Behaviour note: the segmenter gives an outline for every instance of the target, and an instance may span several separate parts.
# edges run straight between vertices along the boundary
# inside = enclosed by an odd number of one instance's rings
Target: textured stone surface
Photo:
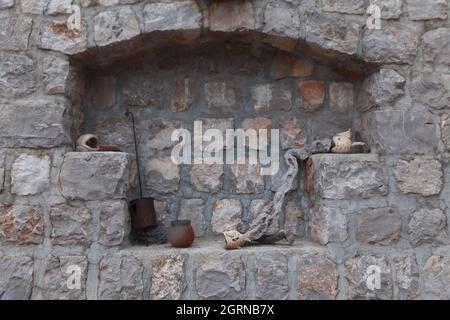
[[[392,299],[393,292],[392,283],[391,268],[384,256],[366,255],[358,255],[350,259],[345,262],[346,273],[346,277],[349,283],[349,294],[348,298],[353,299]],[[380,274],[380,287],[376,288],[376,281],[372,281],[376,276],[376,270],[379,268]],[[373,270],[370,269],[372,265]]]
[[[76,152],[65,153],[64,160],[59,178],[63,196],[71,199],[94,200],[101,200],[125,198],[126,192],[128,191],[129,165],[129,157],[127,153],[111,152],[94,152],[90,153]]]
[[[213,205],[211,223],[213,232],[220,233],[228,230],[233,228],[241,222],[242,209],[242,205],[240,201],[236,199],[221,199],[215,201]]]
[[[29,37],[31,32],[32,26],[32,19],[29,17],[16,15],[9,12],[0,12],[0,47],[5,50],[13,50],[17,51],[22,50],[26,50],[28,46]]]
[[[324,245],[330,242],[337,242],[344,241],[348,238],[347,230],[348,218],[340,208],[320,205],[316,204],[311,211],[310,223],[309,224],[311,235],[311,239]]]
[[[307,111],[315,111],[323,105],[325,97],[325,82],[317,80],[306,80],[308,81],[303,81],[298,84],[298,89],[299,93],[302,98],[301,108]]]
[[[383,23],[383,27],[378,30],[376,29],[370,30],[366,28],[362,40],[362,55],[365,61],[379,63],[394,63],[401,64],[412,63],[416,55],[416,51],[418,44],[418,36],[413,29],[404,25]]]
[[[325,154],[312,156],[314,172],[314,189],[316,197],[330,199],[368,198],[385,195],[388,191],[388,187],[386,179],[386,173],[383,162],[377,155],[368,154],[340,155]]]
[[[382,208],[369,208],[358,213],[358,221],[356,237],[357,241],[364,243],[373,244],[389,245],[394,243],[400,238],[401,224],[401,217],[396,208],[390,207],[384,207]]]
[[[194,101],[195,97],[195,92],[196,84],[195,80],[189,78],[181,77],[176,77],[173,82],[172,90],[171,107],[172,112],[182,112],[188,110]]]
[[[287,116],[282,116],[279,123],[280,129],[280,142],[282,150],[283,149],[300,148],[306,145],[307,137],[305,127],[306,123],[304,120],[297,117]]]
[[[76,54],[85,51],[87,48],[87,35],[83,31],[83,25],[81,32],[70,30],[64,22],[56,21],[48,21],[42,23],[38,43],[39,48],[61,52],[68,55]]]
[[[52,15],[65,14],[67,9],[70,8],[71,4],[72,4],[73,0],[49,0],[45,12],[48,15]]]
[[[424,208],[413,213],[408,225],[408,231],[410,238],[410,243],[416,246],[426,243],[430,243],[434,245],[443,244],[448,244],[447,221],[446,216],[442,210],[438,209],[428,209]]]
[[[207,130],[212,129],[218,130],[222,133],[224,144],[224,148],[230,148],[233,141],[233,137],[231,136],[227,138],[226,131],[228,129],[234,129],[234,120],[233,116],[228,118],[199,118],[195,121],[201,121],[202,127],[201,131],[204,135]],[[208,143],[204,143],[204,149],[207,150]],[[195,151],[195,145],[194,148]]]
[[[416,104],[420,106],[425,106],[438,109],[448,108],[450,97],[450,74],[436,73],[425,73],[419,76],[418,76],[412,80],[410,90],[413,101]]]
[[[283,178],[288,168],[285,161],[281,160],[278,171],[274,174],[269,176],[270,178],[270,190],[274,191],[275,192],[280,188],[284,181]],[[292,183],[290,190],[296,190],[298,187],[298,176],[295,176]]]
[[[0,94],[5,97],[22,96],[28,95],[34,91],[36,83],[35,78],[34,64],[32,59],[30,59],[27,55],[10,53],[0,52]]]
[[[280,79],[290,77],[307,77],[313,75],[314,66],[311,62],[303,59],[297,58],[296,56],[284,54],[278,54],[274,59],[271,68],[271,76],[275,79]]]
[[[335,112],[348,113],[353,110],[353,100],[354,96],[353,85],[352,83],[344,82],[333,82],[329,88],[329,99],[330,109]]]
[[[253,199],[250,203],[248,211],[249,220],[251,221],[255,220],[258,216],[262,214],[263,210],[263,209],[267,203],[267,201],[263,199]],[[273,234],[277,232],[280,228],[280,223],[279,219],[274,219],[271,226],[268,231],[269,234]]]
[[[67,111],[68,107],[67,102],[60,100],[51,100],[46,98],[36,97],[31,99],[19,99],[9,103],[4,103],[0,102],[0,132],[0,147],[17,147],[40,148],[49,148],[58,146],[68,141],[69,125],[67,121],[68,117]],[[19,122],[22,126],[16,126]]]
[[[2,242],[21,245],[28,244],[39,244],[43,241],[44,230],[42,214],[40,208],[33,206],[16,204],[16,205],[0,207],[0,238]]]
[[[395,176],[397,183],[397,185],[401,192],[408,194],[412,193],[426,196],[436,195],[441,192],[443,185],[443,172],[441,163],[437,160],[430,160],[417,158],[411,161],[403,160],[399,160],[396,165],[395,170]]]
[[[285,37],[292,38],[299,38],[300,34],[300,30],[301,24],[299,12],[298,8],[294,5],[290,3],[282,1],[277,2],[269,2],[266,6],[264,10],[263,22],[263,33]]]
[[[21,5],[21,9],[23,13],[31,14],[42,15],[49,1],[50,0],[22,0],[20,1]]]
[[[298,257],[297,262],[297,289],[301,300],[330,300],[335,298],[337,294],[338,278],[339,276],[334,263],[327,257],[321,254],[305,254]]]
[[[349,0],[351,1],[345,0],[322,0],[323,10],[327,12],[335,12],[353,14],[363,14],[365,8],[364,4],[364,0]]]
[[[403,300],[409,300],[416,299],[420,298],[420,294],[419,273],[417,263],[415,258],[412,254],[404,257],[398,257],[394,259],[394,264],[396,272],[396,281],[398,289],[398,294],[397,298]]]
[[[151,124],[148,131],[150,136],[148,141],[147,146],[153,149],[161,150],[172,147],[178,143],[178,141],[172,141],[171,137],[173,132],[174,131],[183,127],[182,123],[178,121],[174,121],[162,119],[155,119]]]
[[[129,218],[128,203],[122,199],[117,201],[108,201],[102,202],[100,209],[100,226],[99,243],[108,246],[113,246],[120,245],[125,239],[129,230]]]
[[[63,204],[51,208],[49,214],[52,228],[51,235],[51,240],[54,245],[88,245],[92,239],[92,215],[88,208],[71,206]]]
[[[289,290],[288,283],[288,260],[286,256],[278,252],[270,252],[268,253],[260,253],[255,256],[255,276],[256,280],[255,295],[256,299],[275,300],[283,300],[287,299]]]
[[[69,74],[70,68],[70,64],[69,60],[65,57],[59,56],[47,56],[42,60],[43,72],[44,76],[43,80],[45,87],[46,93],[51,95],[58,94],[65,94],[68,87]]]
[[[424,5],[424,2],[419,0],[406,0],[407,10],[409,20],[425,20],[436,19],[447,20],[447,14],[448,4],[446,0],[427,0],[426,5]]]
[[[246,280],[244,266],[239,255],[232,253],[216,253],[199,258],[197,265],[197,270],[195,276],[195,283],[196,289],[199,299],[205,300],[208,299],[232,300],[241,299],[245,296],[245,282]]]
[[[4,9],[13,7],[14,5],[14,1],[16,0],[0,0],[0,9]]]
[[[98,46],[103,46],[131,39],[140,34],[139,22],[138,21],[135,12],[129,7],[119,7],[114,9],[102,12],[94,18],[94,35],[95,41]]]
[[[377,152],[387,154],[422,154],[433,153],[437,147],[436,127],[434,123],[433,115],[429,112],[392,110],[385,110],[381,111],[375,111],[368,113],[365,117],[365,127],[367,132],[369,145],[376,148]]]
[[[273,84],[260,84],[252,88],[252,97],[253,109],[256,111],[289,111],[291,108],[291,103],[292,95],[290,91],[284,88],[277,86]]]
[[[157,158],[150,159],[147,163],[145,167],[146,187],[148,189],[157,191],[163,193],[171,193],[177,191],[179,187],[180,177],[180,167],[172,161],[171,157],[163,157]]]
[[[223,181],[224,173],[223,165],[215,164],[195,164],[191,166],[190,173],[190,180],[192,185],[195,190],[202,192],[208,192],[213,193],[218,191],[222,189],[223,185]]]
[[[1,153],[0,154],[0,193],[2,193],[4,189],[4,185],[5,169],[5,155]]]
[[[161,107],[162,103],[162,99],[163,85],[160,79],[155,79],[151,76],[144,72],[140,72],[136,71],[136,72],[129,75],[125,76],[123,83],[123,104],[133,107],[152,107],[157,108]]]
[[[210,107],[218,109],[224,112],[229,112],[238,110],[242,108],[243,100],[243,95],[242,88],[235,83],[230,81],[226,81],[222,82],[209,82],[205,84],[205,98],[207,103]]]
[[[105,119],[104,117],[100,117],[95,123],[95,133],[101,142],[101,144],[114,145],[118,146],[124,150],[130,152],[134,153],[134,142],[132,125],[130,119],[124,117],[110,118]],[[139,135],[137,138],[139,144]]]
[[[440,118],[441,133],[441,137],[446,150],[446,151],[450,151],[450,118],[449,114],[442,114]]]
[[[190,220],[192,226],[194,230],[195,236],[200,237],[204,235],[206,227],[203,213],[204,209],[204,203],[203,199],[181,199],[180,204],[180,209],[178,218],[184,220]]]
[[[371,5],[376,5],[380,7],[381,11],[381,18],[384,19],[398,19],[402,12],[402,0],[370,0],[369,3]]]
[[[50,300],[82,300],[86,299],[86,290],[87,270],[88,262],[86,256],[56,256],[50,255],[45,259],[44,266],[44,270],[43,283],[41,289],[42,298]],[[80,288],[69,288],[69,285],[77,285],[71,281],[71,275],[77,275],[80,274]],[[71,268],[78,268],[75,271]]]
[[[296,235],[301,235],[301,231],[300,233],[298,226],[300,221],[304,219],[304,213],[300,206],[294,201],[296,200],[292,200],[287,202],[285,209],[285,215],[284,228]]]
[[[241,128],[245,131],[249,130],[247,129],[255,130],[256,136],[259,139],[253,143],[248,142],[248,148],[256,150],[267,150],[267,146],[264,146],[261,142],[263,138],[267,137],[268,146],[270,142],[270,135],[271,119],[264,117],[257,117],[255,118],[247,118],[242,121]],[[267,130],[264,135],[264,131],[260,133],[260,130]]]
[[[391,69],[381,69],[364,80],[358,98],[358,106],[362,111],[366,111],[372,108],[379,107],[389,106],[398,98],[404,94],[404,89],[405,79],[395,71]]]
[[[30,298],[33,284],[33,261],[31,257],[23,256],[0,256],[0,270],[3,270],[0,274],[0,300],[26,300]]]
[[[184,270],[185,258],[181,255],[169,255],[161,258],[153,264],[153,268],[151,288],[151,295],[153,299],[158,300],[168,299],[171,300],[176,300],[180,299],[186,285],[183,272]]]
[[[255,24],[253,14],[253,6],[251,0],[244,0],[242,1],[224,1],[214,2],[208,7],[209,15],[210,29],[213,31],[220,31],[227,32],[245,30],[253,30]]]
[[[261,168],[259,165],[241,164],[232,165],[233,183],[234,192],[240,194],[244,194],[259,193],[263,192],[264,188],[264,179],[261,173]]]
[[[144,17],[145,32],[158,31],[177,30],[181,29],[186,30],[197,29],[201,28],[202,18],[199,8],[195,1],[187,0],[189,1],[183,1],[168,3],[150,3],[145,6],[143,11]]]
[[[324,49],[340,53],[351,55],[355,55],[357,51],[359,30],[360,26],[356,23],[314,13],[308,18],[306,29],[306,41],[315,47],[319,47],[321,52]]]
[[[15,159],[12,166],[11,175],[11,192],[18,195],[32,195],[44,192],[49,188],[50,172],[50,157],[47,155],[42,155],[22,154]]]
[[[437,255],[431,255],[426,261],[424,266],[422,270],[422,280],[423,289],[425,294],[428,299],[443,299],[447,300],[450,299],[450,294],[449,290],[450,286],[450,258]]]
[[[424,60],[437,66],[441,65],[450,66],[450,28],[440,28],[426,32],[422,37],[422,43]]]
[[[117,254],[107,256],[101,260],[100,267],[100,273],[98,289],[98,298],[104,300],[138,300],[142,299],[143,291],[143,268],[141,263],[134,256],[121,256]]]
[[[99,76],[97,77],[93,77],[89,86],[91,98],[91,103],[94,108],[105,109],[109,109],[115,104],[116,100],[116,81],[114,77],[108,76]]]

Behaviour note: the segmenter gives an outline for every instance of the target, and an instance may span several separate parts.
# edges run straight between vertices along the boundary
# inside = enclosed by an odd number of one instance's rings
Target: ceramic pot
[[[151,198],[140,198],[130,202],[130,208],[131,220],[133,229],[138,230],[144,230],[150,228],[156,227],[157,225],[156,216],[154,206],[154,200]]]
[[[193,229],[190,220],[177,220],[171,222],[171,226],[169,230],[168,236],[168,240],[170,244],[174,247],[179,248],[186,248],[191,246],[193,242],[195,237]]]

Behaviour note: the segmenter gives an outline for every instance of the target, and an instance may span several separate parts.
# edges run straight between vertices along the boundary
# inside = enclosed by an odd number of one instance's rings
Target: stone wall
[[[450,193],[449,182],[450,31],[447,0],[364,1],[360,0],[221,1],[29,0],[0,0],[0,247],[0,299],[126,299],[231,298],[448,299],[450,263],[448,218]],[[371,154],[337,155],[315,155],[302,167],[297,190],[291,193],[281,224],[286,224],[305,240],[288,249],[277,246],[228,253],[212,245],[209,240],[185,251],[159,247],[153,249],[131,246],[128,240],[130,226],[126,200],[132,197],[136,183],[132,153],[74,153],[74,140],[82,130],[94,130],[107,142],[121,145],[132,152],[129,122],[122,114],[129,105],[138,117],[146,193],[155,197],[160,220],[172,219],[183,214],[192,219],[199,235],[211,238],[231,221],[246,220],[259,210],[260,199],[270,198],[277,181],[257,176],[257,170],[242,168],[178,168],[166,159],[169,149],[168,133],[174,128],[192,125],[193,119],[212,118],[211,126],[277,126],[285,130],[285,148],[350,127],[360,132],[371,148]],[[72,3],[81,6],[82,30],[77,33],[66,26],[66,7]],[[366,9],[369,4],[381,5],[381,30],[368,30]],[[375,265],[381,269],[381,288],[372,290],[367,285],[368,267]],[[67,284],[69,267],[76,265],[81,276],[81,287],[72,289]],[[210,273],[220,274],[220,281],[211,287]]]

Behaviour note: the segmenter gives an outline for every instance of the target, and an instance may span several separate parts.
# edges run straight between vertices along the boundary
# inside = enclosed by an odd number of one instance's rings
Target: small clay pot
[[[168,236],[168,240],[170,244],[174,247],[179,248],[186,248],[191,246],[193,242],[195,237],[193,229],[190,220],[177,220],[171,222],[171,226],[169,230]]]

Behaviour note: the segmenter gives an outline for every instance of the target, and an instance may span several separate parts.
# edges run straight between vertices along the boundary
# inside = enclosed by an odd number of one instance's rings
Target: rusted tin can
[[[132,226],[134,230],[140,230],[152,228],[157,226],[157,221],[154,206],[154,198],[140,198],[130,202],[130,210]]]

